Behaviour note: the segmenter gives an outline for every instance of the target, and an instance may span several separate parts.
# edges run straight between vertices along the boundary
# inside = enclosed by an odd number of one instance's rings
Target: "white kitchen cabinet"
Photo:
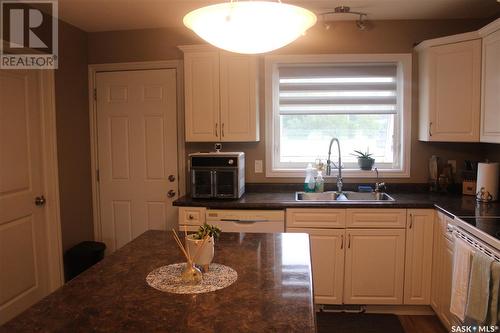
[[[500,18],[489,26],[485,27],[483,40],[482,53],[482,100],[481,123],[481,131],[480,138],[481,142],[500,143]]]
[[[347,243],[345,262],[344,303],[349,304],[403,304],[403,298],[405,235],[405,229],[347,229],[346,233]]]
[[[259,132],[257,86],[257,58],[253,56],[236,54],[215,50],[208,46],[193,45],[180,47],[184,54],[185,113],[185,134],[187,142],[242,142],[259,141]]]
[[[453,241],[452,234],[447,228],[450,218],[439,211],[436,215],[436,221],[434,229],[434,241],[432,282],[431,305],[443,324],[450,330],[452,325],[457,325],[459,321],[450,311],[452,277],[453,257]]]
[[[476,33],[469,33],[426,41],[417,46],[419,61],[419,140],[426,141],[461,142],[479,142],[481,101],[481,42]]]
[[[433,255],[433,231],[435,211],[432,209],[409,209],[407,213],[406,246],[405,257],[404,304],[423,305],[430,305],[432,263]]]
[[[346,224],[347,228],[397,228],[406,228],[406,209],[388,209],[379,208],[375,209],[346,209]]]
[[[181,229],[185,226],[200,226],[204,224],[206,219],[206,207],[179,207],[178,222],[179,226]]]
[[[440,261],[442,251],[441,250],[442,246],[441,241],[441,222],[444,218],[444,214],[438,211],[435,216],[435,222],[433,228],[433,255],[431,281],[431,293],[430,304],[436,314],[437,314],[439,310],[440,300],[440,288],[439,283],[440,279],[441,265]]]
[[[257,58],[252,56],[221,52],[220,57],[220,107],[221,137],[222,141],[259,141],[259,125],[257,91]]]
[[[451,295],[452,283],[453,261],[453,242],[445,237],[442,243],[443,245],[441,258],[441,262],[440,287],[441,291],[440,302],[440,307],[438,315],[446,327],[449,328],[456,323],[456,319],[454,315],[450,313]]]
[[[346,218],[346,209],[337,209],[323,208],[319,209],[311,208],[300,208],[296,209],[286,209],[286,220],[287,228],[291,227],[294,228],[321,228],[325,229],[338,228],[344,228],[346,224],[345,220]]]
[[[219,80],[219,51],[191,51],[185,52],[184,59],[185,108],[185,129],[186,141],[220,141],[220,118],[220,102],[219,97],[220,93]]]
[[[310,237],[312,264],[315,303],[320,304],[342,304],[343,300],[344,257],[345,245],[345,229],[319,229],[297,228],[288,228],[286,232],[293,232],[308,233]]]

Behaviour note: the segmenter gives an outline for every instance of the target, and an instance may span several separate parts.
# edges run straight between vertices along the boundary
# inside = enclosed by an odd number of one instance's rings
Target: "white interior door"
[[[178,190],[177,153],[176,79],[176,72],[173,68],[172,69],[147,70],[96,73],[98,146],[100,218],[102,240],[107,245],[108,253],[114,251],[149,229],[158,229],[165,230],[172,227],[177,219],[175,210],[171,203],[176,198]]]
[[[39,72],[34,70],[0,70],[0,77],[0,325],[30,306],[48,293],[48,254],[47,229],[43,201],[39,206],[35,205],[35,197],[44,195],[43,173],[41,158],[41,92]]]

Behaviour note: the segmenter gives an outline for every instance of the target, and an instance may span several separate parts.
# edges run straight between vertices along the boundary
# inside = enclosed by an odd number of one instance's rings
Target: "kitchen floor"
[[[405,333],[420,333],[424,332],[435,333],[446,333],[448,332],[439,320],[437,316],[415,316],[405,315],[403,316],[398,316],[399,319],[404,329]]]
[[[390,314],[363,314],[341,313],[328,313],[322,312],[317,314],[317,324],[319,333],[329,333],[334,331],[337,333],[363,332],[368,333],[420,333],[424,332],[429,333],[445,333],[447,332],[436,316],[398,316]]]

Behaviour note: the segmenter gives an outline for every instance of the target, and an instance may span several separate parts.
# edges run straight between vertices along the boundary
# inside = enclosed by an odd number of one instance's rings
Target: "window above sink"
[[[367,177],[374,178],[373,172],[359,170],[356,157],[350,154],[355,150],[369,150],[375,159],[375,165],[383,177],[409,177],[411,123],[410,125],[411,89],[411,54],[360,54],[356,55],[272,55],[266,57],[266,142],[266,177],[303,177],[308,163],[314,163],[318,159],[327,160],[328,144],[332,137],[338,137],[342,148],[343,174],[344,178],[354,177],[359,178]]]

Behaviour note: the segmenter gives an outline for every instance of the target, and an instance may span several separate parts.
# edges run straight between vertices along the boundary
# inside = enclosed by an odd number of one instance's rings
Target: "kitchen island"
[[[225,289],[203,294],[189,295],[165,293],[148,286],[145,279],[149,272],[161,266],[184,261],[170,233],[163,231],[148,231],[134,240],[0,328],[0,332],[153,332],[315,332],[315,316],[313,304],[309,237],[305,234],[263,234],[223,233],[216,243],[214,262],[231,267],[239,273],[237,281]]]

